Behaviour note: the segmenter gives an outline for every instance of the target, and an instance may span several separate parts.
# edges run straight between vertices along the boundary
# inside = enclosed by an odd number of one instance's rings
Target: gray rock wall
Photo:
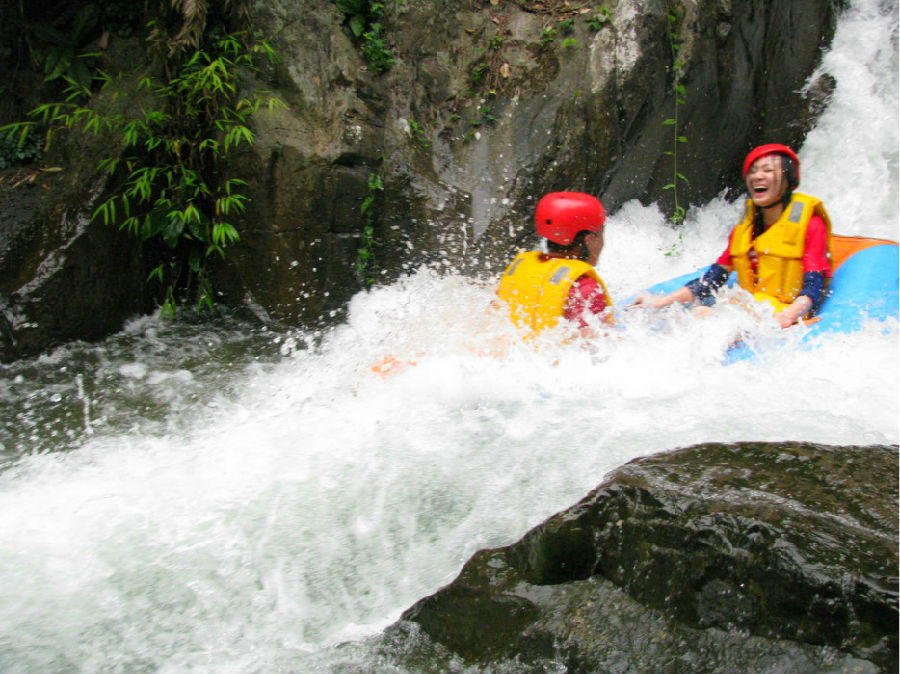
[[[398,1],[386,3],[383,34],[396,62],[384,75],[372,72],[333,0],[275,1],[255,5],[253,20],[280,54],[281,62],[245,85],[273,90],[287,105],[287,110],[254,117],[257,144],[235,157],[231,168],[248,181],[249,208],[240,225],[241,242],[214,271],[222,303],[249,307],[265,319],[312,326],[338,318],[348,299],[370,282],[389,281],[423,262],[483,274],[496,272],[516,246],[532,243],[531,212],[539,196],[554,189],[576,189],[600,195],[610,211],[634,198],[671,208],[673,132],[688,139],[677,146],[678,168],[691,182],[679,186],[679,203],[700,202],[740,184],[739,163],[755,143],[777,141],[798,145],[823,101],[798,94],[833,34],[839,0],[698,0],[692,3],[643,0],[575,3],[552,0]],[[65,339],[92,338],[116,329],[127,316],[148,311],[143,253],[88,218],[103,187],[92,182],[95,154],[73,140],[61,167],[72,189],[49,190],[24,198],[0,187],[5,216],[0,225],[0,242],[17,242],[0,255],[0,339],[0,361],[37,352]],[[111,38],[107,55],[112,71],[140,67],[139,44]],[[662,123],[675,115],[675,79],[685,87],[677,128]],[[356,264],[360,246],[372,249],[375,265],[360,274]],[[91,242],[81,245],[51,232],[64,231]],[[85,258],[90,255],[91,291],[86,293]],[[672,34],[683,66],[675,70]],[[44,244],[50,239],[68,252],[63,255]],[[375,201],[366,215],[360,207],[371,196]],[[382,180],[383,190],[369,187],[372,177]],[[590,25],[604,11],[609,20]],[[372,226],[373,242],[363,235]]]
[[[701,202],[740,184],[739,166],[747,150],[761,142],[800,143],[822,101],[799,95],[835,30],[835,2],[768,2],[705,0],[671,3],[648,0],[604,3],[477,1],[462,4],[443,1],[386,3],[385,34],[396,63],[386,74],[375,74],[364,64],[348,30],[335,31],[343,16],[330,1],[295,6],[287,3],[260,9],[257,18],[284,58],[270,80],[291,107],[285,115],[258,118],[259,142],[247,160],[247,175],[257,178],[255,198],[248,214],[244,250],[235,252],[222,276],[232,303],[251,296],[275,318],[311,320],[342,304],[365,284],[354,265],[366,219],[358,209],[369,194],[368,179],[373,173],[383,178],[384,190],[376,192],[377,279],[388,281],[417,264],[432,263],[480,273],[497,272],[513,248],[532,238],[531,211],[541,194],[561,188],[597,193],[611,211],[632,198],[672,208],[673,138],[676,128],[662,123],[676,114],[671,33],[676,33],[684,92],[676,132],[689,142],[677,145],[678,169],[690,182],[679,184],[681,206]],[[605,6],[609,19],[598,28],[589,25]]]

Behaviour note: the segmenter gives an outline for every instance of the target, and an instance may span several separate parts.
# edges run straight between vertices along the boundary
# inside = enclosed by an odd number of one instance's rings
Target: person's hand
[[[667,299],[667,295],[656,295],[645,291],[638,294],[632,302],[631,306],[650,308],[654,309],[661,308],[668,305],[670,303]]]
[[[783,329],[793,325],[804,315],[810,310],[812,303],[807,296],[799,296],[792,304],[781,311],[774,314],[774,317]]]
[[[779,324],[783,329],[791,326],[796,323],[796,319],[791,312],[786,311],[782,311],[775,314],[774,313],[774,317]]]

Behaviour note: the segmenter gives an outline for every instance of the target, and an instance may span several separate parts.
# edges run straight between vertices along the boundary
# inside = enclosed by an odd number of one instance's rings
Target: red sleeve
[[[606,298],[601,285],[591,276],[583,275],[571,287],[564,314],[566,319],[577,324],[581,327],[586,327],[585,314],[599,314],[607,307]]]
[[[733,265],[732,257],[730,251],[732,239],[734,232],[733,228],[729,235],[728,242],[724,251],[719,257],[716,261],[716,265],[717,264],[731,268]]]
[[[827,227],[823,219],[817,215],[813,215],[810,219],[806,230],[805,245],[803,257],[803,272],[822,272],[827,276],[831,276],[831,264],[828,257],[827,236]]]

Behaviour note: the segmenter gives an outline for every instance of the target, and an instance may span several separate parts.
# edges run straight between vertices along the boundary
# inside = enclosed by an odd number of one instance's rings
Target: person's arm
[[[812,310],[818,306],[824,292],[825,278],[824,274],[820,272],[806,272],[804,276],[803,287],[795,300],[785,309],[774,315],[783,328],[790,327]]]
[[[818,272],[830,277],[832,271],[832,266],[828,248],[828,230],[825,222],[819,215],[813,215],[808,223],[804,242],[804,251],[802,260],[804,273]]]
[[[813,215],[807,226],[803,259],[804,272],[803,279],[803,285],[797,297],[787,308],[774,315],[783,328],[791,326],[812,310],[818,307],[821,302],[825,287],[826,276],[831,274],[831,264],[828,255],[828,236],[827,227],[823,219],[817,215]]]
[[[605,294],[600,284],[592,277],[588,275],[583,275],[571,287],[564,312],[564,317],[579,329],[580,334],[584,337],[590,339],[597,337],[598,333],[589,325],[586,316],[600,314],[608,308]]]
[[[709,296],[725,283],[733,268],[730,250],[734,229],[728,236],[728,243],[716,262],[701,277],[666,295],[655,295],[646,291],[638,294],[632,305],[653,308],[661,308],[676,303],[689,304],[698,299],[702,299]]]
[[[806,295],[799,295],[790,305],[781,311],[776,313],[774,317],[780,324],[782,328],[787,328],[794,324],[803,316],[810,311],[813,305],[812,300]]]
[[[694,299],[694,294],[688,286],[682,286],[682,287],[666,295],[656,295],[647,291],[642,292],[637,295],[633,301],[632,306],[636,306],[652,308],[656,309],[665,307],[675,303],[690,304]]]
[[[688,304],[697,299],[703,299],[711,295],[726,282],[732,270],[730,266],[726,266],[716,262],[700,277],[691,281],[684,286],[666,295],[654,295],[648,292],[639,293],[632,305],[660,308],[676,303]]]

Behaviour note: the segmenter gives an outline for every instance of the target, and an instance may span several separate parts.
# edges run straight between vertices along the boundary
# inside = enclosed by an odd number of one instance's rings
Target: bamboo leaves
[[[259,91],[238,96],[239,69],[255,70],[254,55],[274,59],[275,53],[266,43],[247,33],[232,33],[211,41],[206,49],[199,48],[181,58],[170,58],[171,76],[161,80],[146,76],[138,79],[136,90],[148,92],[141,106],[126,107],[122,112],[101,111],[91,106],[90,89],[72,81],[65,102],[42,104],[30,114],[35,119],[1,128],[0,133],[17,133],[23,138],[39,127],[47,128],[47,145],[58,130],[76,130],[95,137],[105,132],[111,139],[107,154],[98,159],[98,170],[109,174],[112,188],[94,209],[92,217],[125,230],[149,245],[157,242],[171,252],[170,260],[154,268],[147,278],[164,284],[163,313],[174,314],[176,299],[183,293],[194,293],[198,307],[212,307],[212,290],[207,271],[207,260],[212,253],[224,258],[226,249],[241,239],[232,219],[244,212],[247,196],[241,193],[245,181],[225,175],[227,155],[240,145],[255,143],[249,120],[259,109],[274,110],[284,106],[278,98]],[[120,83],[99,71],[94,80],[114,99]],[[180,10],[196,18],[203,11],[200,0],[176,0]]]

